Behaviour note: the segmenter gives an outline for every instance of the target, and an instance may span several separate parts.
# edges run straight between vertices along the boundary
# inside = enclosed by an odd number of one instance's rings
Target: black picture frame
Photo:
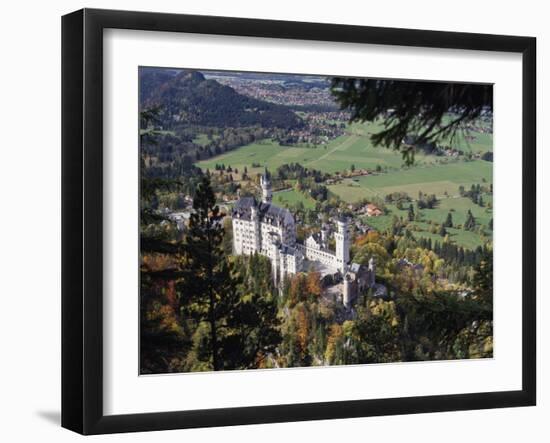
[[[536,405],[536,75],[536,38],[525,37],[293,22],[220,17],[83,9],[64,16],[62,24],[62,426],[83,434],[95,434],[294,421],[525,406]],[[103,149],[103,30],[107,28],[341,42],[433,48],[445,48],[518,53],[522,55],[523,82],[522,113],[523,198],[522,321],[522,390],[493,392],[299,404],[291,404],[107,416],[103,412],[102,274],[103,260]]]

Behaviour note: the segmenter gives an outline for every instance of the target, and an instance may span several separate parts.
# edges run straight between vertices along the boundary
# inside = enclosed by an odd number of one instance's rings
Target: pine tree
[[[223,216],[215,202],[215,196],[208,177],[203,176],[196,190],[193,201],[194,212],[191,216],[185,242],[187,264],[186,269],[187,275],[179,289],[182,295],[188,298],[187,311],[199,326],[208,324],[208,338],[199,342],[200,348],[198,354],[206,355],[206,360],[213,370],[256,368],[270,353],[274,352],[281,339],[278,329],[277,304],[273,291],[271,280],[271,267],[268,259],[256,256],[246,258],[247,262],[239,261],[230,263],[224,252],[224,237]]]
[[[445,223],[444,221],[444,226],[448,228],[452,228],[453,227],[452,214],[449,212],[447,216]]]
[[[493,254],[491,249],[487,248],[479,252],[479,259],[478,264],[475,268],[475,273],[473,283],[476,290],[481,299],[489,301],[492,300],[493,284]]]
[[[476,225],[475,219],[471,211],[472,210],[468,210],[467,215],[466,222],[465,220],[464,228],[467,230],[474,230]]]
[[[415,216],[414,211],[413,205],[411,203],[408,210],[408,220],[410,221],[414,221]]]
[[[230,274],[228,265],[223,255],[222,245],[223,235],[222,216],[215,202],[215,196],[208,177],[203,176],[197,188],[193,201],[194,212],[191,214],[185,247],[187,251],[189,277],[182,292],[194,302],[193,313],[198,321],[207,321],[210,328],[210,351],[211,363],[214,370],[223,369],[219,353],[218,328],[219,305],[221,304],[222,297],[235,292],[235,286]]]

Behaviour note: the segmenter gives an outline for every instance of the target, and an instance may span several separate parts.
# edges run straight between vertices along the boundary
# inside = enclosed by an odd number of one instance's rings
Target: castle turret
[[[375,284],[376,265],[375,264],[374,258],[371,256],[368,263],[368,272],[369,270],[368,277],[368,283],[369,287],[373,287]]]
[[[264,173],[260,178],[260,181],[262,189],[262,201],[265,203],[271,203],[272,199],[272,190],[271,186],[270,175],[266,167]]]
[[[350,258],[350,252],[348,223],[347,219],[343,217],[338,220],[337,224],[338,228],[338,232],[334,235],[336,243],[336,264],[339,271],[345,274]]]

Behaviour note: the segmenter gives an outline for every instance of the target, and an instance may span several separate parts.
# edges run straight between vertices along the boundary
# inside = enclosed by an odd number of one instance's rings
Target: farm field
[[[490,132],[470,132],[467,137],[460,133],[457,133],[452,142],[449,140],[441,142],[442,145],[450,145],[465,152],[479,153],[483,153],[494,150],[492,141],[493,139],[491,126],[486,122],[482,121],[478,123],[482,128]],[[450,122],[450,117],[445,117],[442,122],[446,124]]]
[[[378,166],[384,169],[399,170],[403,165],[403,160],[400,152],[382,147],[374,147],[370,139],[370,134],[381,129],[381,125],[374,123],[354,123],[349,126],[346,134],[336,138],[325,145],[320,145],[316,147],[294,146],[282,146],[271,140],[265,140],[253,143],[209,159],[198,162],[197,167],[213,169],[216,163],[221,163],[239,168],[246,166],[249,172],[259,172],[264,166],[273,171],[278,167],[286,163],[297,162],[304,166],[331,173],[349,170],[352,164],[358,169],[374,169]],[[415,159],[415,168],[438,163],[445,160],[444,158],[418,153]],[[479,151],[491,149],[491,136],[486,134],[477,134],[480,138],[480,143],[485,147]],[[261,168],[252,168],[252,163],[261,164]]]
[[[336,138],[325,145],[320,145],[316,147],[296,146],[282,146],[272,140],[264,140],[250,144],[220,155],[197,163],[198,167],[213,169],[216,163],[223,163],[233,167],[242,168],[246,167],[252,173],[259,172],[265,167],[273,171],[280,166],[286,163],[297,162],[307,167],[330,173],[340,172],[350,169],[352,164],[357,169],[374,169],[378,166],[385,170],[401,170],[403,163],[402,155],[394,150],[382,147],[374,147],[370,139],[371,133],[376,132],[382,128],[381,124],[371,123],[356,123],[349,125],[346,134]],[[466,141],[463,137],[459,137],[455,140],[456,146],[466,151],[483,152],[492,149],[492,138],[491,134],[475,133],[472,141]],[[449,161],[445,158],[417,153],[413,169]],[[206,136],[197,138],[198,143],[205,143]],[[252,163],[262,165],[252,169]]]
[[[383,198],[388,194],[395,192],[406,192],[415,199],[419,191],[428,194],[434,194],[439,197],[444,197],[446,193],[451,196],[458,196],[458,187],[463,184],[467,189],[473,184],[485,182],[492,183],[492,163],[481,160],[476,160],[468,162],[461,161],[453,163],[404,169],[398,172],[383,173],[374,175],[358,177],[351,179],[345,179],[340,183],[328,186],[330,190],[344,200],[350,202],[354,202],[366,198],[376,196]]]
[[[216,164],[222,164],[243,170],[246,165],[249,173],[261,172],[265,166],[272,171],[281,165],[293,162],[298,162],[303,164],[319,156],[319,148],[286,147],[270,140],[266,140],[247,145],[226,153],[198,162],[197,165],[203,169],[208,169],[213,170]],[[253,168],[251,164],[258,164],[262,166]]]
[[[492,139],[493,138],[492,134],[484,133],[475,133],[472,140],[468,140],[463,137],[459,137],[455,140],[453,144],[459,149],[465,152],[480,153],[484,153],[493,150]]]
[[[265,166],[273,172],[281,165],[291,163],[299,163],[306,167],[330,173],[340,172],[350,169],[352,164],[358,169],[374,169],[378,166],[398,170],[403,164],[402,156],[397,152],[385,148],[373,147],[366,136],[358,136],[353,134],[340,136],[327,144],[314,147],[308,147],[282,146],[271,140],[266,140],[250,144],[197,163],[202,169],[213,169],[216,164],[224,164],[241,169],[246,166],[249,172],[261,172]],[[416,166],[434,163],[438,157],[418,155],[416,159]],[[260,167],[253,168],[251,164],[260,164]]]

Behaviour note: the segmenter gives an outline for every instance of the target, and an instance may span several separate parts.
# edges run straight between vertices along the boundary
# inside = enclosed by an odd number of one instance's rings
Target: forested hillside
[[[147,119],[141,119],[139,132],[143,135],[155,128],[155,142],[143,147],[142,156],[148,176],[176,178],[193,173],[193,163],[219,155],[255,141],[277,136],[301,127],[303,123],[300,117],[287,107],[239,94],[231,87],[222,85],[214,80],[205,78],[201,73],[193,71],[156,69],[143,67],[139,70],[140,92],[140,109],[147,115]]]
[[[145,87],[142,105],[146,107],[161,106],[160,120],[165,130],[172,130],[182,126],[195,125],[221,127],[239,127],[260,126],[264,128],[294,128],[302,125],[301,119],[290,110],[283,106],[259,100],[239,94],[231,87],[222,85],[214,80],[207,80],[201,73],[194,71],[182,71],[166,81],[157,73],[146,70],[141,74]]]

